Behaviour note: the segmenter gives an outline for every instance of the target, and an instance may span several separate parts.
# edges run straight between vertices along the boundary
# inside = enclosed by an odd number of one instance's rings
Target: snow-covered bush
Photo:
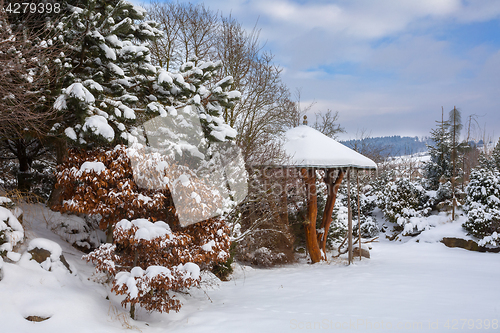
[[[114,244],[106,243],[83,258],[95,264],[98,271],[103,272],[114,278],[112,290],[120,295],[125,295],[122,305],[130,304],[132,318],[136,303],[149,311],[168,312],[172,310],[178,311],[182,305],[175,297],[175,293],[199,284],[200,270],[209,268],[215,264],[228,260],[230,242],[227,228],[222,221],[214,219],[191,225],[185,228],[172,228],[163,221],[151,222],[145,219],[126,220],[122,219],[114,228]]]
[[[374,216],[372,215],[375,208],[377,199],[374,188],[370,185],[367,185],[360,189],[359,197],[360,209],[361,232],[361,236],[366,238],[376,236],[379,232],[379,226]],[[347,187],[345,184],[340,187],[332,215],[332,224],[331,224],[328,236],[328,240],[330,244],[334,242],[342,241],[345,237],[348,226],[348,208]],[[358,236],[358,213],[357,188],[355,187],[351,187],[350,196],[353,225],[353,235]]]
[[[377,198],[374,191],[373,186],[368,185],[361,189],[360,194],[360,209],[361,231],[361,237],[373,237],[379,233],[379,227],[377,222],[374,216],[372,215],[373,211],[376,207],[376,202]],[[357,192],[353,187],[351,194],[351,198],[353,213],[353,217],[354,225],[353,227],[354,233],[356,236],[358,232],[357,219],[358,206],[357,197]]]
[[[21,209],[16,208],[13,202],[9,198],[5,197],[0,197],[0,256],[9,255],[13,250],[16,245],[23,241],[24,237],[24,229],[20,222],[19,222],[18,218],[22,213]]]
[[[99,224],[101,217],[97,215],[88,215],[80,216],[72,214],[65,214],[49,211],[46,213],[50,216],[46,219],[47,225],[53,232],[61,237],[65,241],[84,252],[87,252],[98,247],[105,238],[104,233],[99,230]]]
[[[135,184],[131,163],[124,146],[118,146],[111,150],[99,149],[88,151],[74,149],[69,151],[69,156],[66,162],[58,167],[56,188],[60,186],[63,190],[61,197],[63,205],[50,207],[54,210],[64,213],[83,214],[100,217],[100,226],[102,230],[106,230],[122,219],[127,218],[132,219],[147,216],[154,216],[159,219],[166,221],[173,218],[173,207],[169,207],[168,200],[169,195],[168,190],[151,190],[140,188]]]
[[[500,137],[499,140],[495,146],[492,152],[492,158],[495,163],[498,170],[500,170]]]
[[[440,205],[442,206],[447,205],[451,205],[453,196],[452,185],[450,181],[446,181],[448,182],[440,183],[436,193],[434,200],[435,205]]]
[[[466,190],[467,194],[465,206],[465,210],[467,214],[467,220],[463,225],[464,229],[470,234],[481,239],[480,245],[490,244],[495,245],[500,245],[500,238],[498,234],[500,233],[500,172],[495,168],[489,168],[483,164],[472,171],[469,184]]]
[[[401,178],[397,180],[389,182],[383,191],[379,193],[379,201],[383,203],[382,208],[385,217],[389,222],[396,223],[398,227],[395,229],[402,231],[404,235],[413,233],[415,230],[420,231],[428,227],[422,223],[422,217],[428,216],[431,210],[429,198],[424,188],[419,184],[412,182],[405,178]]]

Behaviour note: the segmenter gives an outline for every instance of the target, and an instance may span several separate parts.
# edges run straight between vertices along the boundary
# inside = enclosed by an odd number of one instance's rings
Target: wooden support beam
[[[304,223],[304,227],[307,247],[312,263],[319,262],[322,258],[320,249],[318,244],[316,232],[317,201],[316,178],[315,170],[312,168],[302,168],[300,171],[305,181],[307,201],[307,217]]]
[[[348,259],[349,265],[352,261],[353,255],[353,244],[352,233],[353,229],[352,222],[352,213],[350,195],[350,169],[347,173],[347,183],[348,203]]]
[[[338,190],[343,179],[345,174],[345,170],[339,170],[337,177],[334,182],[333,175],[336,169],[325,169],[325,176],[324,180],[327,187],[327,198],[323,215],[321,227],[322,232],[317,234],[320,249],[326,254],[326,247],[328,231],[332,221],[332,214],[334,206],[336,201],[337,195]]]

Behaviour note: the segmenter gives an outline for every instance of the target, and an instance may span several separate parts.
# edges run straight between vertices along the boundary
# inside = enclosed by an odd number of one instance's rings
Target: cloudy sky
[[[194,1],[190,3],[203,3],[212,10],[218,10],[225,15],[230,14],[250,30],[257,24],[262,42],[275,56],[275,60],[283,69],[283,79],[292,91],[300,90],[302,106],[314,102],[313,111],[339,110],[340,122],[348,132],[341,139],[355,138],[364,132],[373,136],[396,135],[426,136],[441,117],[441,106],[447,112],[455,106],[460,109],[464,120],[471,114],[476,114],[482,132],[496,140],[500,132],[500,1],[494,0],[318,0],[314,1],[296,0],[216,0]]]

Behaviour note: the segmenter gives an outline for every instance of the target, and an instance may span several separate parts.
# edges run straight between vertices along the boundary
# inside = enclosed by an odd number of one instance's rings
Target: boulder
[[[441,242],[447,246],[452,248],[457,247],[472,251],[485,252],[491,252],[498,253],[500,252],[500,248],[492,248],[479,246],[475,241],[471,240],[466,240],[458,238],[450,238],[444,237]]]
[[[370,254],[368,249],[362,247],[361,250],[361,256],[366,258],[370,258]],[[353,247],[353,256],[354,258],[359,257],[359,247],[355,247],[354,249]]]
[[[65,258],[59,245],[56,243],[46,239],[38,238],[31,241],[28,247],[28,251],[31,255],[31,260],[34,260],[40,264],[50,272],[53,264],[58,262],[58,261],[62,263],[71,274],[72,272],[68,263]]]

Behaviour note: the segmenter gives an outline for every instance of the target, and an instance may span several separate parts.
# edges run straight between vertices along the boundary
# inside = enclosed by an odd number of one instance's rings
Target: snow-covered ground
[[[130,320],[127,309],[121,307],[118,299],[103,285],[92,281],[93,266],[80,260],[81,254],[46,228],[46,219],[52,218],[48,210],[25,206],[25,227],[28,238],[44,237],[59,243],[67,260],[77,273],[71,274],[63,268],[46,271],[35,262],[22,259],[17,264],[3,263],[3,278],[0,282],[0,332],[123,332],[130,331],[153,332],[259,332],[344,331],[405,331],[434,332],[500,330],[500,301],[498,295],[498,284],[500,276],[500,254],[471,252],[466,250],[446,247],[437,241],[444,235],[456,236],[461,234],[460,221],[453,223],[434,223],[438,226],[423,233],[418,237],[394,243],[384,239],[372,244],[371,259],[358,260],[348,267],[344,259],[333,259],[328,263],[309,265],[304,262],[280,268],[260,269],[238,266],[230,281],[204,286],[180,297],[184,304],[179,313],[161,314],[138,310],[138,320]],[[23,318],[34,315],[51,318],[42,322],[31,322]]]

